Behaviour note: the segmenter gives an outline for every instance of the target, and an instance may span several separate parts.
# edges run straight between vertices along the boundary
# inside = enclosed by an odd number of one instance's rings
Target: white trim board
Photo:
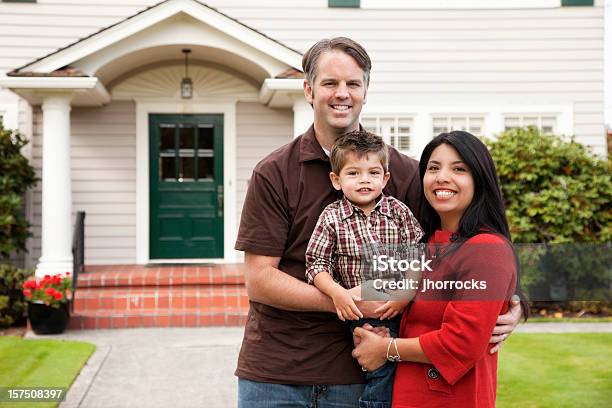
[[[429,0],[425,1],[421,0],[362,0],[360,5],[362,9],[456,9],[529,9],[552,8],[561,7],[561,0]]]
[[[235,236],[237,235],[237,220],[235,215],[237,211],[237,196],[236,181],[237,177],[236,158],[236,99],[221,100],[216,98],[177,102],[175,99],[136,99],[136,106],[136,253],[136,261],[139,265],[155,262],[149,256],[149,114],[223,114],[224,118],[223,133],[224,189],[224,262],[236,262],[239,258],[238,252],[233,249]],[[163,262],[175,262],[172,260],[163,260]]]

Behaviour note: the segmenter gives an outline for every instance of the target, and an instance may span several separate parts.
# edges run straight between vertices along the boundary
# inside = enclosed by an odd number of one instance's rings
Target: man
[[[347,328],[336,317],[333,302],[315,287],[305,282],[305,251],[319,215],[326,206],[339,198],[329,181],[329,153],[336,138],[347,132],[359,129],[359,116],[363,105],[366,101],[371,63],[369,56],[361,46],[349,38],[340,37],[317,42],[303,57],[305,97],[314,109],[314,123],[305,133],[267,156],[254,168],[244,205],[235,249],[245,251],[246,285],[250,300],[250,308],[236,374],[239,378],[238,407],[293,407],[313,405],[319,407],[356,407],[364,382],[362,370],[351,355],[353,344]],[[384,189],[384,193],[400,199],[418,215],[421,193],[417,162],[390,148],[389,170],[394,176]],[[500,317],[498,332],[492,341],[502,341],[512,331],[520,317],[520,306],[514,306],[509,314]],[[375,317],[376,302],[358,302],[358,306],[365,317]]]

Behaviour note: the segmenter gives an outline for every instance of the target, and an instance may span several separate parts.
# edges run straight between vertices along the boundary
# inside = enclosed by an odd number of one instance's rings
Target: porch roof
[[[273,97],[261,102],[268,103],[280,100],[289,101],[288,94],[301,92],[303,74],[300,69],[302,56],[299,52],[255,29],[197,0],[165,0],[60,49],[13,70],[0,78],[0,85],[12,90],[33,104],[39,104],[43,93],[51,89],[74,92],[73,105],[102,105],[110,101],[109,93],[106,88],[113,79],[140,64],[151,64],[150,58],[172,59],[182,47],[194,46],[193,58],[212,58],[212,62],[226,62],[228,67],[246,70],[245,74],[253,77],[264,89],[266,80],[280,78],[291,80],[292,86],[274,92]],[[190,29],[190,35],[179,35],[179,29]],[[206,30],[213,36],[200,35]]]

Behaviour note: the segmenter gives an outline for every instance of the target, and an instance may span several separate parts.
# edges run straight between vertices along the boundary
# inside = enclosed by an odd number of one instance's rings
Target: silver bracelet
[[[387,348],[386,359],[391,362],[397,362],[401,361],[401,358],[398,351],[396,340],[396,338],[395,338],[390,339],[390,340]],[[392,343],[394,344],[396,355],[389,355],[390,348]]]

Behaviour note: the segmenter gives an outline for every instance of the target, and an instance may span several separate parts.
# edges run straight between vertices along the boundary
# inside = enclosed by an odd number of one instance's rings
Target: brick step
[[[86,272],[78,276],[78,288],[109,287],[157,286],[196,285],[244,285],[243,264],[225,264],[210,266],[195,266],[189,265],[181,266],[146,267],[138,265],[115,265],[110,268],[106,266],[86,266]]]
[[[170,308],[174,310],[191,309],[207,310],[212,308],[245,309],[249,307],[247,292],[244,286],[224,285],[216,286],[183,286],[161,287],[141,287],[119,288],[115,287],[103,288],[81,288],[76,291],[74,308],[75,312],[99,311],[136,311],[145,309],[152,310]]]
[[[209,266],[198,265],[152,266],[135,265],[85,266],[86,272],[79,275],[72,316],[69,327],[76,329],[127,328],[132,327],[175,327],[230,326],[244,325],[248,313],[249,303],[246,289],[244,285],[243,264],[225,264]]]
[[[146,309],[126,311],[104,310],[76,312],[70,316],[69,329],[109,329],[151,327],[194,327],[217,326],[240,326],[245,324],[247,315],[249,309],[231,308],[186,309],[180,310],[168,308],[164,309]]]

